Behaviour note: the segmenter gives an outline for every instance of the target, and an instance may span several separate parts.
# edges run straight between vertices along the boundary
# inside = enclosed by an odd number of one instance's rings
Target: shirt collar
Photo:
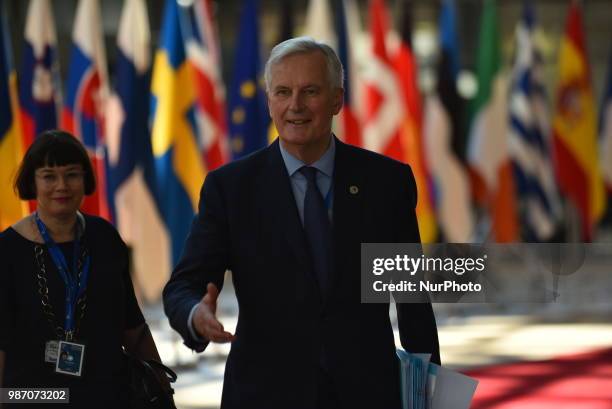
[[[332,134],[329,146],[325,153],[316,161],[312,164],[310,166],[314,167],[327,176],[331,178],[333,174],[335,155],[335,136]],[[279,139],[279,146],[281,154],[289,176],[292,177],[301,167],[306,166],[306,164],[292,155],[286,150],[283,147]]]

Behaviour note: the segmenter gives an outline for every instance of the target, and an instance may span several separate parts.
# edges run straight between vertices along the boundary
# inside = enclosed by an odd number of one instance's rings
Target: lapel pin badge
[[[354,195],[355,195],[359,192],[359,188],[355,185],[351,185],[349,188],[349,192]]]

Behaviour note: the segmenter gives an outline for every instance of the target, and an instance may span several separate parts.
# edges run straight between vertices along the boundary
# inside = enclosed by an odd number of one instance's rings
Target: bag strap
[[[153,371],[160,370],[166,374],[170,383],[174,383],[177,379],[177,374],[171,369],[162,363],[154,360],[139,360],[148,370]]]
[[[174,383],[177,378],[177,374],[171,369],[162,363],[158,361],[149,359],[150,360],[141,359],[129,353],[122,347],[122,352],[127,359],[134,362],[137,365],[141,367],[146,371],[150,371],[157,374],[156,370],[160,370],[166,374],[170,383]]]

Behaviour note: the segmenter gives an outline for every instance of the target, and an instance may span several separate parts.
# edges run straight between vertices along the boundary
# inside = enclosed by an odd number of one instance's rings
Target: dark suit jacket
[[[207,283],[212,281],[221,289],[225,269],[231,270],[239,307],[238,323],[226,366],[222,402],[223,409],[315,409],[322,352],[342,408],[400,409],[399,372],[388,304],[361,304],[360,299],[360,243],[365,242],[420,242],[414,208],[416,203],[416,185],[409,166],[371,152],[336,141],[333,214],[333,236],[335,269],[330,294],[322,298],[314,279],[306,240],[277,140],[270,146],[247,157],[209,173],[202,188],[198,215],[194,221],[181,258],[164,290],[164,306],[172,327],[182,335],[187,346],[201,352],[207,345],[197,343],[189,334],[187,321],[190,308],[203,297]],[[432,360],[439,363],[439,349],[435,320],[430,304],[398,304],[398,316],[402,346],[409,352],[433,352]],[[348,191],[351,186],[358,186],[357,195]]]

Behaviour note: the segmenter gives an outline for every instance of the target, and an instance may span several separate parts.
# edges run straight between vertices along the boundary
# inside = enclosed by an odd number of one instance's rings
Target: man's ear
[[[266,99],[266,103],[268,111],[270,118],[272,118],[271,110],[270,106],[270,102],[269,93],[267,89],[265,92]]]
[[[339,113],[343,106],[344,100],[344,89],[342,88],[337,88],[334,90],[334,94],[333,99],[334,99],[333,106],[334,110],[333,111],[334,115],[337,115]]]

